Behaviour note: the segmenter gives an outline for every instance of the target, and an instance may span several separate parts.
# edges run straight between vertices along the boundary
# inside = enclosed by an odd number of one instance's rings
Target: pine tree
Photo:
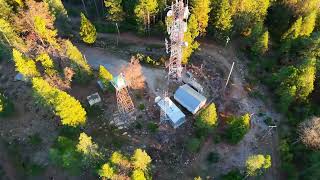
[[[85,59],[82,54],[78,49],[77,47],[73,45],[71,41],[67,40],[66,39],[65,44],[66,53],[67,57],[71,60],[71,66],[72,68],[76,73],[75,77],[77,81],[83,83],[87,82],[92,74],[92,71],[90,66]]]
[[[284,36],[283,34],[282,39],[295,39],[299,37],[301,31],[302,21],[302,17],[299,17],[293,24],[285,34],[284,32]]]
[[[107,19],[113,22],[120,22],[124,20],[124,16],[125,14],[121,5],[122,1],[122,0],[104,0],[105,6],[108,10],[108,14]]]
[[[48,3],[50,10],[56,17],[61,17],[65,19],[68,19],[68,15],[66,10],[61,0],[43,0],[47,3]]]
[[[41,62],[42,66],[46,69],[50,69],[54,68],[54,64],[53,61],[47,53],[43,53],[39,55],[38,55],[36,59],[35,60],[35,61],[40,62]]]
[[[96,144],[92,141],[92,137],[88,136],[86,133],[82,132],[79,137],[79,142],[76,147],[77,147],[77,151],[83,153],[85,156],[90,157],[98,157],[99,155],[98,149],[98,145]]]
[[[34,19],[34,29],[37,34],[44,40],[48,42],[49,44],[53,45],[53,46],[58,48],[59,46],[56,40],[57,32],[57,30],[55,29],[51,29],[47,28],[47,24],[46,19],[43,18],[39,16],[35,16]]]
[[[246,165],[247,175],[250,176],[255,176],[262,172],[260,170],[262,169],[267,169],[271,167],[271,157],[272,156],[268,155],[263,156],[265,155],[257,154],[259,155],[255,155],[249,156],[247,160],[246,161]]]
[[[83,13],[81,13],[81,20],[80,35],[85,43],[92,44],[96,41],[97,34],[95,26],[89,21]]]
[[[315,27],[317,17],[317,13],[318,12],[314,11],[309,14],[309,15],[304,18],[303,19],[302,26],[301,24],[300,36],[310,36],[310,35],[313,31]]]
[[[214,103],[211,103],[206,109],[202,110],[198,116],[197,116],[195,124],[200,130],[207,131],[212,130],[217,124],[217,115],[216,108]]]
[[[112,178],[114,175],[114,171],[112,167],[111,167],[109,163],[106,163],[102,165],[101,169],[98,170],[98,173],[101,178],[112,179]]]
[[[138,169],[139,170],[134,170],[131,177],[132,180],[146,180],[145,176],[143,171]]]
[[[33,60],[26,57],[21,53],[17,50],[15,49],[14,48],[12,53],[13,55],[13,59],[15,63],[16,71],[20,72],[22,74],[26,77],[31,77],[40,76],[40,74],[37,69],[35,62]]]
[[[104,84],[105,87],[109,87],[110,86],[110,82],[113,78],[113,76],[104,66],[100,65],[99,68],[99,77],[100,81]]]
[[[22,40],[17,34],[14,29],[9,22],[4,19],[1,19],[0,17],[0,37],[4,37],[3,38],[7,44],[8,43],[11,46],[13,46],[18,49],[22,51],[26,50],[25,49],[25,44]]]
[[[207,26],[208,26],[209,14],[211,10],[211,1],[209,0],[193,0],[191,4],[192,6],[191,10],[192,14],[194,14],[197,20],[199,28],[198,29],[200,34],[203,35],[205,34]]]
[[[268,31],[265,31],[257,40],[253,46],[252,49],[253,52],[258,55],[263,54],[268,50],[269,36],[269,35]]]
[[[184,35],[184,41],[187,42],[188,46],[183,47],[182,63],[186,65],[189,59],[194,50],[198,49],[199,45],[199,43],[194,39],[199,35],[198,24],[196,18],[193,14],[191,14],[188,21],[188,27],[187,31]]]
[[[38,102],[53,110],[55,114],[61,118],[61,121],[63,125],[65,125],[75,127],[80,125],[84,125],[84,124],[86,120],[86,112],[82,106],[81,105],[79,101],[65,92],[51,86],[44,80],[41,78],[33,78],[32,80],[33,88],[37,102]]]
[[[13,13],[12,9],[8,3],[7,4],[6,0],[0,0],[0,18],[7,20],[11,18],[9,17],[11,17]]]
[[[132,157],[132,161],[133,163],[134,169],[139,169],[144,171],[147,170],[148,165],[151,163],[151,159],[150,157],[145,151],[140,149],[136,149]]]
[[[137,20],[139,23],[144,25],[144,31],[148,30],[148,31],[150,30],[149,25],[150,27],[150,16],[151,16],[155,15],[158,11],[158,4],[156,0],[138,0],[138,4],[135,7],[134,12],[136,16]]]
[[[314,89],[314,85],[316,74],[316,58],[312,57],[304,60],[304,63],[298,68],[300,72],[296,80],[295,84],[297,88],[297,94],[296,98],[299,100],[303,101],[307,100],[307,98],[311,93]]]
[[[227,32],[231,30],[232,26],[232,14],[229,2],[229,0],[222,0],[218,10],[216,16],[214,24],[215,28],[219,30],[220,31]]]

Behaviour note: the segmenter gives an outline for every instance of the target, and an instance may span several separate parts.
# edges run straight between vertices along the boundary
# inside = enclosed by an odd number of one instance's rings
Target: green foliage
[[[57,34],[57,30],[53,29],[51,29],[47,28],[47,24],[49,23],[46,19],[40,16],[35,16],[33,20],[34,20],[34,29],[37,34],[44,40],[55,47],[59,47],[56,38]]]
[[[67,40],[65,42],[66,49],[66,53],[67,57],[71,60],[71,65],[72,69],[76,72],[75,77],[76,82],[85,83],[89,81],[91,75],[93,74],[91,68],[85,59],[82,54],[78,49],[77,47],[73,45],[71,41]]]
[[[217,163],[219,160],[219,154],[215,152],[211,152],[208,154],[207,161],[210,163]]]
[[[263,54],[268,50],[269,38],[269,32],[267,31],[265,31],[257,40],[255,44],[253,46],[251,50],[252,50],[254,54],[259,55]]]
[[[79,137],[79,143],[76,145],[77,151],[83,154],[87,157],[92,158],[99,158],[100,154],[98,151],[98,145],[93,142],[92,141],[92,137],[89,136],[83,132],[82,132]]]
[[[196,119],[195,123],[196,127],[202,131],[206,131],[207,132],[212,131],[217,124],[217,119],[218,119],[215,105],[216,104],[212,103],[205,109],[200,112]]]
[[[148,128],[150,132],[154,133],[157,132],[157,131],[159,127],[157,123],[150,122],[150,124],[149,122],[147,128]]]
[[[7,117],[13,114],[14,110],[14,106],[13,104],[4,94],[0,93],[0,117]]]
[[[104,0],[105,7],[108,9],[108,14],[107,19],[113,22],[120,22],[124,20],[124,16],[125,14],[121,5],[122,1],[123,0]]]
[[[43,0],[47,3],[48,3],[50,10],[56,17],[62,17],[66,19],[68,18],[68,15],[66,10],[61,0]]]
[[[265,155],[258,154],[260,155],[255,155],[249,156],[247,160],[246,161],[246,167],[247,175],[250,176],[255,176],[262,173],[262,169],[269,169],[267,168],[271,167],[271,157],[272,156],[268,155],[263,156]]]
[[[198,29],[200,34],[203,35],[205,34],[209,19],[209,14],[211,10],[211,1],[209,0],[195,0],[191,1],[191,3],[192,7],[191,8],[191,13],[196,17],[198,24]]]
[[[221,176],[221,180],[243,180],[244,178],[244,177],[240,172],[239,170],[233,170],[231,171],[226,174]]]
[[[156,0],[138,0],[137,4],[134,9],[134,13],[136,17],[137,22],[140,24],[140,29],[139,27],[140,33],[142,28],[141,26],[143,23],[144,27],[144,31],[146,31],[148,26],[150,22],[147,20],[151,18],[149,17],[155,15],[158,11],[158,4]]]
[[[40,62],[41,62],[42,66],[46,69],[50,69],[54,68],[54,64],[53,61],[47,53],[43,53],[39,55],[38,55],[36,59],[35,60],[35,61]]]
[[[131,159],[132,159],[132,162],[134,169],[139,170],[146,171],[148,167],[151,162],[151,158],[150,157],[145,151],[140,149],[136,149]]]
[[[312,11],[309,15],[304,18],[303,17],[303,21],[301,27],[300,35],[303,36],[310,36],[310,35],[313,31],[314,30],[317,17],[317,13],[316,11]]]
[[[109,163],[106,163],[102,165],[101,169],[98,170],[98,174],[101,178],[105,178],[110,179],[114,176],[114,170],[110,165]]]
[[[12,13],[12,9],[8,3],[7,4],[6,0],[0,0],[0,18],[6,19],[7,20],[11,17]]]
[[[221,0],[221,2],[218,9],[217,13],[215,16],[215,20],[214,24],[215,28],[219,31],[228,32],[231,30],[232,26],[232,14],[230,5],[229,0]]]
[[[139,110],[144,110],[145,109],[145,105],[143,104],[139,104],[139,108],[138,106]]]
[[[80,169],[82,165],[81,160],[81,154],[77,151],[75,146],[76,142],[66,137],[60,136],[59,136],[56,141],[53,147],[49,151],[49,158],[52,163],[56,165],[64,168],[74,174],[76,174],[80,173]]]
[[[81,20],[80,35],[82,39],[85,43],[92,44],[96,41],[97,33],[96,34],[96,29],[93,24],[89,21],[83,13],[81,13]]]
[[[110,86],[110,82],[113,78],[113,76],[104,66],[100,65],[99,68],[99,78],[101,82],[102,82],[105,87],[109,87]]]
[[[195,15],[191,14],[188,21],[188,28],[184,35],[184,40],[188,45],[189,46],[184,46],[183,48],[182,63],[186,65],[189,59],[189,58],[194,51],[194,50],[198,49],[199,45],[199,44],[195,39],[199,34],[197,19],[196,19]]]
[[[15,49],[14,48],[12,52],[13,56],[13,59],[15,63],[16,71],[20,72],[22,74],[26,77],[33,77],[40,76],[40,74],[37,69],[35,62],[31,59],[28,58],[22,54],[22,53]]]
[[[227,119],[227,127],[225,136],[230,143],[236,144],[240,141],[241,141],[245,134],[249,131],[250,125],[250,117],[248,113],[244,115],[239,117],[233,116]]]
[[[65,92],[62,91],[56,88],[50,86],[46,81],[41,78],[34,78],[32,79],[33,89],[35,93],[36,100],[52,109],[56,115],[60,117],[63,125],[73,126],[73,127],[84,124],[86,120],[86,113],[79,101],[74,98]]]
[[[138,53],[133,57],[139,60],[139,62],[140,62],[154,66],[159,66],[160,64],[160,62],[153,59],[149,56],[143,55],[145,54]]]
[[[197,138],[191,138],[187,143],[186,147],[188,151],[193,152],[198,152],[199,149],[201,144],[201,140]]]
[[[132,179],[133,180],[146,180],[146,178],[143,171],[138,169],[139,170],[134,170],[131,177]]]
[[[34,146],[40,145],[42,143],[42,139],[38,133],[34,133],[36,134],[31,135],[27,138],[30,138],[28,139],[28,143]]]
[[[4,39],[6,41],[3,41],[7,43],[11,46],[12,46],[16,47],[22,50],[26,49],[25,48],[24,46],[25,44],[22,40],[18,35],[14,28],[10,23],[10,22],[0,17],[0,37]]]

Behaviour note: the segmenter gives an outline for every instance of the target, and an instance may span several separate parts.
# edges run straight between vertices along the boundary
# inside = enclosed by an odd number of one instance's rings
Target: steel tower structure
[[[167,13],[167,31],[169,35],[170,39],[170,43],[166,40],[165,39],[166,48],[166,52],[169,53],[170,51],[170,57],[169,62],[166,63],[166,67],[168,68],[168,79],[171,80],[177,81],[181,81],[182,71],[182,64],[181,66],[183,51],[183,47],[188,45],[184,40],[184,34],[187,30],[187,21],[189,14],[188,6],[185,6],[183,0],[177,0],[168,8],[170,9]]]

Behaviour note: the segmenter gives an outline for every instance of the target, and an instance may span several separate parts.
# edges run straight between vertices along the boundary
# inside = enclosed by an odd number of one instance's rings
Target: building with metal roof
[[[185,114],[173,103],[169,97],[164,98],[156,97],[155,101],[157,104],[161,109],[161,110],[165,112],[168,119],[167,119],[174,128],[176,128],[183,124],[185,121]]]
[[[178,88],[174,95],[174,99],[180,104],[193,114],[195,114],[205,105],[207,98],[202,95],[195,90],[187,84],[184,84]]]

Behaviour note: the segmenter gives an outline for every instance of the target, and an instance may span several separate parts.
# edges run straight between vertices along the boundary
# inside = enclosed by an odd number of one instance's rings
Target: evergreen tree
[[[186,65],[189,59],[194,50],[198,49],[199,45],[199,44],[195,39],[199,34],[198,26],[196,18],[193,14],[191,14],[188,21],[188,28],[186,33],[185,31],[184,37],[184,41],[187,42],[187,46],[184,46],[183,48],[182,63]]]
[[[55,29],[51,29],[47,28],[47,24],[46,19],[43,18],[39,16],[35,16],[34,19],[34,29],[37,34],[44,40],[48,42],[49,44],[53,45],[53,46],[58,48],[59,46],[56,40],[57,32],[57,30]]]
[[[288,30],[282,37],[282,39],[295,39],[299,37],[301,31],[302,21],[302,17],[299,17]]]
[[[82,54],[78,49],[77,47],[73,45],[71,41],[67,40],[66,39],[65,44],[66,53],[67,57],[71,60],[71,66],[72,68],[76,73],[75,77],[78,82],[83,83],[87,82],[92,74],[92,72],[91,68],[85,59]]]
[[[317,13],[318,12],[314,11],[309,14],[309,15],[304,18],[303,19],[302,26],[301,24],[300,36],[310,36],[310,35],[313,31],[315,27],[317,17]]]
[[[158,4],[156,0],[138,0],[138,2],[136,6],[135,7],[134,12],[136,16],[137,20],[139,23],[144,25],[144,31],[148,30],[148,31],[150,30],[149,25],[150,27],[150,16],[151,16],[155,15],[158,11]]]
[[[96,41],[97,34],[95,26],[89,21],[83,13],[81,13],[81,20],[80,35],[85,43],[92,44]]]
[[[197,116],[195,124],[199,129],[203,131],[207,131],[212,130],[215,126],[216,128],[217,122],[217,115],[216,108],[214,103],[211,103],[206,109],[202,110],[198,116]]]
[[[228,117],[227,124],[228,126],[225,134],[227,138],[231,143],[235,144],[242,140],[242,139],[249,130],[250,128],[250,117],[248,113],[247,113],[244,115],[239,117],[233,116],[232,115],[229,119]]]
[[[133,165],[135,169],[139,169],[143,171],[147,170],[148,165],[150,164],[151,160],[150,156],[143,150],[139,149],[136,149],[132,157],[132,159]]]
[[[101,64],[99,67],[99,78],[102,83],[103,83],[105,87],[109,87],[110,83],[110,82],[113,78],[112,74],[103,66]]]
[[[232,14],[230,6],[229,0],[221,0],[221,3],[218,10],[217,9],[217,14],[214,16],[216,17],[215,20],[214,25],[217,30],[225,32],[229,32],[231,30],[232,26]]]
[[[14,110],[14,106],[13,104],[4,94],[0,93],[0,117],[7,117],[11,115],[12,113],[13,115]]]
[[[124,17],[125,14],[121,5],[122,1],[123,0],[104,0],[105,6],[108,10],[108,14],[107,19],[113,22],[119,22],[123,21]]]
[[[198,29],[200,34],[203,35],[206,31],[207,25],[208,27],[209,14],[211,10],[211,1],[209,0],[193,0],[191,3],[192,6],[191,9],[192,14],[194,14],[197,20],[198,24]]]
[[[297,90],[297,94],[296,98],[299,100],[303,101],[307,100],[307,98],[311,93],[314,89],[314,85],[316,73],[316,58],[308,58],[306,59],[305,59],[303,64],[299,67],[299,71],[300,71],[299,75],[297,78],[296,82]]]
[[[39,55],[38,55],[36,59],[35,60],[35,61],[40,62],[41,62],[42,66],[46,69],[50,69],[54,68],[54,64],[53,61],[47,53],[43,53]]]
[[[98,173],[101,178],[112,179],[112,178],[114,175],[114,171],[112,167],[111,167],[109,163],[106,163],[102,165],[101,169],[98,170]]]
[[[85,156],[90,157],[94,157],[92,158],[98,157],[100,156],[98,150],[98,145],[96,144],[92,141],[92,137],[89,136],[85,133],[81,133],[79,137],[79,142],[76,147],[77,147],[77,151],[78,151],[84,154]]]
[[[271,156],[269,155],[264,155],[266,156],[260,154],[256,155],[249,156],[247,160],[246,161],[246,165],[247,175],[250,176],[255,176],[259,174],[261,174],[261,170],[263,169],[267,169],[271,167]]]
[[[41,78],[34,78],[32,79],[33,89],[35,93],[36,100],[41,103],[53,110],[55,114],[61,118],[62,125],[66,125],[74,127],[85,124],[86,118],[86,112],[82,106],[81,106],[80,102],[65,92],[51,86],[44,80]]]
[[[60,17],[65,18],[63,19],[68,19],[68,15],[66,10],[61,0],[43,0],[47,3],[48,3],[50,10],[55,16],[59,18]]]
[[[265,31],[257,40],[253,46],[252,49],[253,52],[258,55],[259,54],[264,54],[268,49],[269,38],[269,34],[268,31]]]
[[[16,71],[20,72],[22,74],[26,77],[31,77],[40,76],[40,74],[37,69],[35,62],[33,60],[26,57],[21,53],[17,50],[15,49],[14,48],[12,53],[13,55],[13,59],[15,63]]]
[[[25,50],[25,45],[21,38],[18,36],[14,29],[9,22],[5,20],[0,18],[0,37],[3,37],[4,41],[10,45],[11,46],[13,46],[23,51]]]
[[[7,0],[0,0],[0,18],[7,20],[10,19],[13,14],[12,8],[10,6],[6,1]]]
[[[134,170],[131,177],[132,179],[133,180],[146,180],[146,178],[143,171],[138,169],[136,170]]]

